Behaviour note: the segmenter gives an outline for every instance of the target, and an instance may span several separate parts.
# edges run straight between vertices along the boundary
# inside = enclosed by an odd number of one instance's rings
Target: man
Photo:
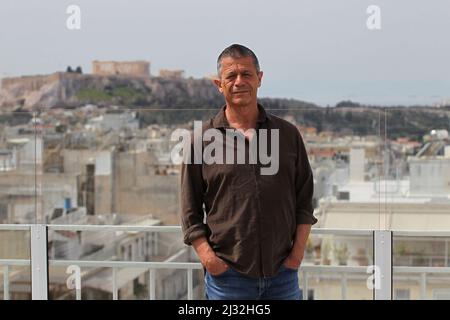
[[[257,57],[251,50],[241,45],[235,44],[227,48],[219,55],[217,63],[218,78],[214,81],[220,93],[224,96],[226,104],[216,116],[203,124],[202,131],[216,129],[224,135],[227,130],[238,130],[245,138],[246,163],[183,163],[181,174],[181,215],[185,243],[193,246],[205,270],[205,290],[208,299],[301,299],[298,283],[298,269],[301,263],[306,243],[311,227],[317,220],[313,215],[312,197],[313,193],[313,177],[303,141],[297,128],[288,122],[266,112],[257,101],[257,92],[263,76]],[[259,131],[266,129],[271,132],[277,131],[279,138],[275,145],[271,139],[266,147],[270,150],[278,150],[279,166],[276,174],[266,175],[260,173],[263,166],[260,155],[256,163],[249,163],[249,147],[260,135]],[[195,149],[192,142],[191,153]],[[202,140],[203,147],[208,144]]]

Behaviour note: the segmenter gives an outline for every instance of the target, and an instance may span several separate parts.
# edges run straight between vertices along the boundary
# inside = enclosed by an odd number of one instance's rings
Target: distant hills
[[[106,108],[113,105],[120,106],[136,110],[142,125],[154,123],[180,123],[212,117],[224,103],[223,98],[209,79],[151,77],[147,78],[58,72],[50,75],[3,79],[0,94],[0,107],[4,114],[0,116],[0,121],[20,121],[17,117],[11,118],[3,112],[7,111],[40,111],[52,108],[76,108],[91,104]],[[282,117],[291,116],[299,125],[316,127],[318,131],[331,131],[344,134],[366,135],[373,134],[378,135],[380,131],[384,132],[384,125],[386,120],[389,138],[408,137],[413,140],[418,140],[432,129],[450,129],[450,107],[433,108],[424,106],[410,107],[394,107],[385,108],[374,106],[366,106],[350,101],[344,101],[333,107],[324,108],[311,103],[293,99],[262,98],[258,100],[271,112]]]

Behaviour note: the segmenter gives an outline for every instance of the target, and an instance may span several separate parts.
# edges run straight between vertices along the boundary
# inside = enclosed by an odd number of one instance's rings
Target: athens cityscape
[[[353,37],[372,37],[373,49],[378,45],[395,48],[383,58],[387,70],[376,74],[383,64],[376,65],[371,71],[375,78],[359,80],[361,65],[371,64],[363,58],[351,61],[353,35],[345,25],[329,34],[350,32],[340,45],[336,39],[336,61],[325,62],[324,53],[333,54],[331,47],[314,46],[321,33],[310,39],[305,35],[305,45],[300,49],[289,43],[284,50],[296,52],[282,58],[251,29],[236,39],[229,35],[210,40],[212,48],[196,42],[193,46],[164,47],[172,38],[182,44],[184,36],[172,30],[171,22],[180,27],[182,20],[173,20],[159,31],[166,35],[164,41],[158,39],[134,40],[156,30],[142,31],[139,23],[144,3],[123,19],[134,26],[129,39],[122,33],[112,42],[92,18],[99,9],[94,5],[81,5],[81,30],[68,30],[64,22],[74,14],[61,7],[62,34],[69,53],[59,53],[57,42],[48,48],[55,57],[27,49],[26,53],[10,38],[0,39],[7,50],[0,71],[0,300],[30,300],[36,297],[53,300],[205,300],[204,269],[193,247],[184,244],[180,216],[182,164],[173,156],[180,139],[173,138],[178,129],[188,133],[216,116],[226,102],[214,82],[217,77],[215,61],[221,50],[232,43],[244,43],[255,49],[264,72],[257,101],[269,113],[291,124],[302,138],[312,171],[314,188],[312,203],[317,223],[312,226],[298,273],[298,283],[303,300],[431,300],[450,299],[450,99],[448,73],[421,73],[426,79],[413,84],[412,67],[416,60],[401,65],[403,50],[398,55],[398,73],[406,77],[384,79],[382,73],[390,74],[389,54],[395,55],[396,41],[379,38],[393,29],[392,22],[381,20],[381,30],[368,30],[370,12],[361,7],[361,26]],[[443,70],[430,61],[447,61],[450,46],[427,43],[427,68]],[[48,268],[48,280],[42,292],[32,283],[42,275],[34,269],[41,262]],[[443,83],[442,93],[437,85],[429,93],[424,84],[434,77]],[[279,14],[277,21],[301,28],[294,15],[287,15],[285,23]],[[84,36],[86,51],[74,51],[69,42],[81,41]],[[105,49],[85,39],[104,35]],[[380,89],[360,89],[377,81],[387,85]],[[411,94],[393,88],[404,83],[411,84]],[[283,48],[282,41],[267,31],[276,47]],[[33,241],[35,232],[47,232],[43,241]],[[204,19],[209,21],[218,7],[212,5]],[[22,5],[4,11],[16,16]],[[322,100],[313,97],[334,86]],[[264,157],[272,162],[278,146]],[[209,64],[207,69],[189,67],[195,63]],[[156,54],[142,44],[153,41]],[[186,30],[196,30],[196,22],[190,20]],[[383,18],[386,1],[379,1]],[[28,28],[17,33],[33,36]],[[169,15],[162,3],[159,12]],[[346,63],[345,67],[333,69],[333,65]],[[317,74],[308,66],[316,63]],[[265,10],[280,10],[269,4]],[[119,5],[113,5],[114,11],[122,11]],[[57,41],[46,39],[44,46]],[[428,99],[414,101],[420,95]],[[383,94],[396,91],[398,96]]]

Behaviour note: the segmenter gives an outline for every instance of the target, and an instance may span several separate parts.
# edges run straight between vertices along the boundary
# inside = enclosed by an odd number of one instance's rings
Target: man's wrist
[[[303,259],[304,254],[303,250],[297,249],[293,249],[290,254],[289,257],[293,260],[299,263],[300,264]]]
[[[205,266],[207,265],[209,260],[213,259],[215,257],[215,253],[210,246],[204,237],[197,239],[192,243],[194,247],[195,251],[196,251],[201,263]]]

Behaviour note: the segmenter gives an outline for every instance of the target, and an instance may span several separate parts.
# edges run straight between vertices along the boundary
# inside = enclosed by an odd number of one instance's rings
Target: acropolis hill
[[[85,74],[78,72],[57,72],[47,75],[25,76],[1,79],[0,105],[1,111],[24,110],[39,110],[57,107],[76,107],[91,103],[101,105],[109,105],[113,104],[134,107],[139,106],[143,107],[156,105],[163,106],[169,101],[173,104],[179,104],[193,99],[202,101],[206,105],[217,102],[220,96],[209,79],[204,79],[183,78],[183,70],[160,70],[159,76],[151,76],[150,71],[150,63],[146,61],[128,61],[124,62],[110,61],[92,61],[92,74]]]

